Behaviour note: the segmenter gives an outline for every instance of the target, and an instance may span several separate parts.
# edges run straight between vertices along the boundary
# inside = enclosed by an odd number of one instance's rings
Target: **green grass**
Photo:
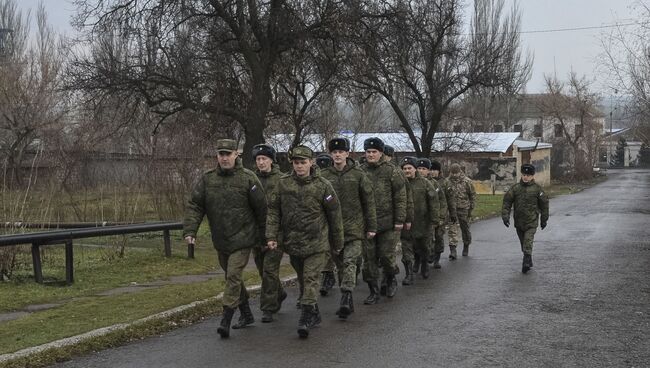
[[[502,206],[503,194],[497,194],[493,195],[487,194],[477,194],[476,205],[472,213],[472,217],[476,219],[483,219],[500,214],[501,208]]]

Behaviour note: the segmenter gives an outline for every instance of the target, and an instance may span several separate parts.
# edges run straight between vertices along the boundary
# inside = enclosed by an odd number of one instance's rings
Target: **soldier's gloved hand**
[[[273,250],[277,248],[277,242],[272,240],[267,242],[267,247],[269,250]]]
[[[541,222],[541,223],[540,225],[542,230],[546,228],[545,227],[547,226],[547,223],[545,222]]]
[[[376,236],[376,232],[370,231],[369,230],[366,234],[367,239],[372,239]]]
[[[411,224],[412,223],[408,222],[406,224],[405,222],[404,229],[404,230],[408,230],[407,231],[411,229]]]
[[[509,227],[510,223],[509,219],[503,218],[502,220],[505,226],[508,227]]]

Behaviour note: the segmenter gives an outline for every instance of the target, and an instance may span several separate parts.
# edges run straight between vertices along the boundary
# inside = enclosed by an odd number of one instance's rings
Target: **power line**
[[[629,26],[634,25],[638,25],[641,23],[635,22],[630,23],[625,23],[605,25],[595,26],[578,27],[566,28],[562,28],[542,30],[520,31],[519,34],[545,33],[576,31],[583,30],[600,29]]]

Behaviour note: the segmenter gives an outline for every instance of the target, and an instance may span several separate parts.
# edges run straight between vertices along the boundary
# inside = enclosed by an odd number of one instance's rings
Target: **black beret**
[[[534,175],[535,173],[535,168],[533,165],[529,164],[523,164],[521,167],[521,173],[523,174],[530,175]]]
[[[412,165],[415,169],[417,166],[418,161],[416,157],[409,156],[405,156],[401,161],[401,165],[399,166],[403,167],[406,165]]]
[[[384,143],[380,138],[376,137],[372,137],[367,139],[364,141],[364,150],[373,149],[380,150],[378,151],[384,152],[384,147],[385,147]]]
[[[385,145],[384,148],[384,154],[388,156],[394,156],[394,149],[393,147],[389,145]]]
[[[335,138],[331,140],[330,140],[328,144],[328,149],[330,152],[334,150],[337,150],[350,151],[350,141],[346,138]]]
[[[431,169],[431,161],[427,158],[418,158],[417,161],[417,168],[422,167],[426,167],[427,169]]]
[[[333,166],[333,161],[330,155],[325,153],[321,153],[323,154],[319,154],[316,158],[316,163],[319,168],[323,169],[329,167]]]
[[[442,171],[441,170],[441,166],[440,162],[436,161],[431,161],[431,165],[430,170]]]
[[[254,159],[259,155],[263,155],[268,157],[275,161],[276,159],[276,152],[274,148],[269,145],[265,144],[258,144],[253,147],[252,154],[253,159]]]

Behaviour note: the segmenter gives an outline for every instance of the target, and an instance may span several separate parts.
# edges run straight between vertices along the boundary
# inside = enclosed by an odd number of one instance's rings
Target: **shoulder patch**
[[[539,195],[540,197],[544,195],[544,192],[542,191],[541,190]]]
[[[330,202],[334,200],[335,197],[331,194],[329,194],[324,198],[326,202]]]
[[[251,187],[250,191],[253,192],[255,192],[257,189],[257,185],[255,184]]]

